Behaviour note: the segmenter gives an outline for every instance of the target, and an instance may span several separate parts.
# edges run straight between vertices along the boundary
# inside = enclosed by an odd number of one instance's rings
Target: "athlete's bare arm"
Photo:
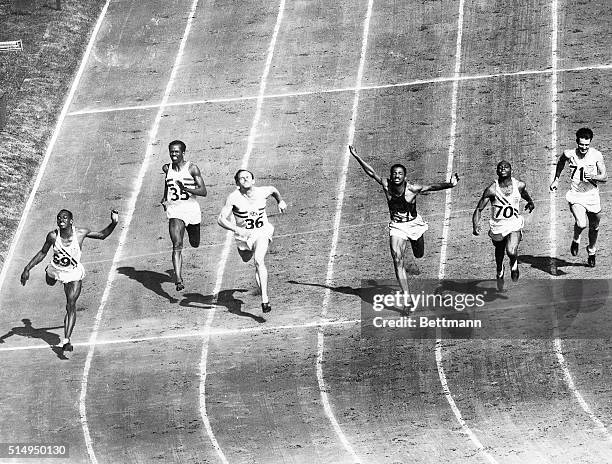
[[[280,213],[284,213],[287,207],[287,205],[283,199],[282,199],[280,194],[278,190],[274,187],[273,186],[269,186],[269,192],[268,197],[271,196],[277,201],[278,208]]]
[[[593,181],[601,183],[607,182],[607,174],[605,165],[603,161],[598,160],[596,164],[597,170],[597,175],[592,175],[589,173],[585,172],[584,175],[585,180],[589,181]]]
[[[88,229],[85,230],[89,231],[83,237],[103,240],[106,238],[112,233],[116,226],[118,222],[118,210],[111,210],[111,223],[105,228],[99,231],[91,231]]]
[[[217,221],[220,226],[225,229],[238,234],[240,228],[232,221],[231,222],[230,218],[232,214],[233,205],[228,198],[226,202],[222,208]]]
[[[521,197],[526,201],[525,210],[529,211],[530,214],[533,211],[535,207],[534,203],[526,189],[526,185],[524,181],[519,181],[518,186]]]
[[[451,176],[450,182],[445,182],[428,185],[412,184],[408,184],[407,188],[411,190],[414,193],[423,193],[433,191],[437,191],[455,187],[459,181],[459,177],[457,173],[456,173]]]
[[[29,271],[43,260],[54,243],[57,235],[54,231],[50,231],[47,235],[44,243],[42,247],[24,268],[20,277],[21,284],[25,286],[29,278]]]
[[[554,178],[552,182],[549,187],[551,192],[552,191],[557,190],[558,186],[558,181],[560,176],[563,171],[565,164],[567,160],[565,153],[562,153],[559,158],[556,165],[555,174]]]
[[[473,226],[473,235],[477,236],[481,233],[481,228],[480,224],[481,214],[483,210],[487,205],[490,200],[494,197],[495,193],[495,184],[493,183],[485,189],[480,200],[479,201],[473,214],[472,220]]]
[[[353,146],[349,145],[349,150],[351,154],[359,163],[363,169],[366,174],[374,179],[381,185],[385,186],[381,177],[375,172],[373,168],[360,157],[358,156],[356,151]]]
[[[204,197],[207,196],[207,190],[200,172],[199,168],[195,165],[191,164],[189,171],[194,180],[196,187],[194,189],[186,187],[184,185],[181,181],[177,180],[175,181],[181,191],[184,191],[190,194]]]
[[[165,211],[167,207],[167,205],[166,207],[167,195],[167,190],[168,192],[167,184],[164,179],[164,190],[162,198],[160,202],[160,203],[164,209]],[[162,166],[162,170],[166,175],[167,173],[169,168],[169,164],[165,164]]]

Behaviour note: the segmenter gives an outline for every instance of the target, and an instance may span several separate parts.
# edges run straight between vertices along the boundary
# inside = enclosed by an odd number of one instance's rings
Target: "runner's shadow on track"
[[[226,307],[229,312],[238,316],[244,317],[248,317],[259,323],[263,323],[267,320],[262,317],[242,310],[244,303],[244,301],[234,297],[234,292],[239,292],[243,293],[249,291],[245,289],[233,289],[229,290],[224,290],[220,291],[215,303],[215,295],[206,295],[206,296],[196,293],[188,293],[184,294],[184,298],[180,301],[179,305],[185,307],[192,307],[206,309],[210,309],[220,305]]]
[[[60,347],[54,346],[60,344],[60,336],[54,333],[48,331],[48,330],[59,329],[63,329],[63,325],[55,327],[47,327],[35,328],[32,324],[31,320],[25,317],[22,321],[24,325],[22,326],[12,328],[5,334],[0,337],[0,344],[4,344],[6,339],[12,336],[20,336],[28,338],[40,339],[49,345],[53,351],[59,358],[64,360],[69,359],[64,356],[62,348]]]
[[[374,302],[374,296],[380,294],[392,294],[398,291],[398,287],[383,285],[379,282],[372,280],[366,281],[367,286],[354,288],[355,287],[343,286],[339,286],[335,287],[317,283],[300,282],[292,280],[286,281],[291,284],[318,287],[330,290],[342,294],[356,296],[360,298],[365,303],[371,306]],[[412,313],[399,308],[389,307],[385,309],[397,312],[403,315],[408,315]]]
[[[553,276],[560,276],[567,275],[567,273],[559,268],[566,267],[588,267],[587,262],[570,262],[560,258],[545,256],[521,255],[518,258],[520,263],[528,264],[532,267]]]
[[[169,270],[165,273],[161,273],[148,270],[137,270],[133,267],[120,267],[116,270],[121,274],[127,276],[127,277],[140,283],[147,289],[166,299],[171,303],[177,303],[179,300],[173,297],[162,288],[162,284],[168,282],[172,283],[173,281],[171,276],[173,271]]]

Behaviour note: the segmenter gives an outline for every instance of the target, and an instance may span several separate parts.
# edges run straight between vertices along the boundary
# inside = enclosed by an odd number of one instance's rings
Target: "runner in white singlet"
[[[507,254],[510,261],[511,275],[512,280],[516,281],[519,277],[518,258],[518,246],[521,240],[524,220],[520,213],[520,201],[522,197],[526,202],[525,210],[531,212],[534,208],[534,204],[526,189],[525,183],[512,177],[511,166],[508,161],[500,161],[497,166],[498,179],[486,188],[473,214],[473,234],[477,236],[481,230],[480,221],[482,212],[490,200],[491,204],[491,214],[489,235],[493,242],[495,248],[496,276],[499,290],[503,290],[504,266],[504,254]]]
[[[73,214],[67,210],[61,210],[57,216],[57,222],[58,228],[48,233],[45,241],[41,249],[23,269],[20,279],[22,285],[26,285],[29,278],[30,270],[44,259],[50,249],[53,248],[53,260],[46,268],[46,283],[51,286],[58,281],[63,284],[67,301],[66,308],[66,315],[64,319],[64,338],[60,344],[63,351],[72,351],[72,346],[70,342],[70,338],[76,322],[76,302],[80,294],[85,271],[80,261],[83,242],[85,238],[90,238],[103,240],[111,234],[118,222],[118,213],[115,209],[111,213],[111,223],[101,231],[95,232],[89,228],[75,227],[73,223]]]
[[[185,143],[179,140],[171,141],[168,147],[171,163],[163,165],[162,169],[165,174],[164,192],[161,203],[165,210],[169,223],[169,233],[173,246],[172,259],[175,277],[175,286],[177,291],[184,290],[182,271],[182,253],[185,230],[187,231],[190,244],[195,248],[199,247],[200,239],[201,210],[195,196],[207,196],[207,191],[199,169],[196,165],[184,159],[186,148]]]
[[[266,212],[266,201],[271,195],[277,202],[280,213],[284,213],[287,206],[277,189],[271,186],[255,187],[253,174],[247,170],[241,169],[235,174],[234,179],[238,188],[228,196],[218,218],[218,224],[222,227],[233,232],[239,255],[245,263],[254,258],[257,283],[261,291],[262,299],[262,309],[264,313],[271,312],[267,287],[268,281],[268,273],[265,261],[265,257],[275,229],[268,220]]]
[[[558,189],[558,180],[566,164],[568,162],[571,186],[565,197],[575,220],[573,239],[570,246],[570,252],[575,257],[579,252],[579,245],[581,233],[587,226],[588,220],[589,232],[589,244],[586,248],[589,267],[595,267],[596,246],[601,216],[601,204],[599,190],[599,183],[607,182],[607,175],[602,153],[590,146],[593,136],[592,130],[588,128],[581,128],[576,133],[577,148],[565,150],[559,158],[556,166],[555,175],[550,187],[551,192]]]

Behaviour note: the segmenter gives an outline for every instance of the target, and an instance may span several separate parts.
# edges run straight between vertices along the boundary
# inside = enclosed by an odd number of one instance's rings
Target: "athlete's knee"
[[[254,261],[256,268],[260,269],[261,268],[265,268],[266,265],[265,264],[264,255],[260,255],[256,254],[254,256]]]
[[[177,252],[178,251],[182,251],[183,247],[183,240],[181,239],[173,242],[173,251]]]
[[[585,218],[576,218],[575,227],[581,231],[583,231],[587,226],[587,222]]]
[[[48,286],[53,286],[56,284],[57,280],[47,274],[45,274],[45,280]]]
[[[198,248],[200,244],[200,238],[199,236],[197,237],[190,237],[189,239],[190,245],[194,248]]]

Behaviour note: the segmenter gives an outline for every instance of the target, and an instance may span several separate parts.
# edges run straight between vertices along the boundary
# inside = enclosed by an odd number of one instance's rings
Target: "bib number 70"
[[[264,224],[264,223],[261,217],[259,217],[255,220],[250,218],[245,219],[246,227],[244,228],[248,229],[261,228]]]
[[[507,219],[511,218],[513,216],[518,214],[518,211],[510,205],[503,206],[495,205],[494,206],[496,209],[494,216],[497,220],[500,216]]]

